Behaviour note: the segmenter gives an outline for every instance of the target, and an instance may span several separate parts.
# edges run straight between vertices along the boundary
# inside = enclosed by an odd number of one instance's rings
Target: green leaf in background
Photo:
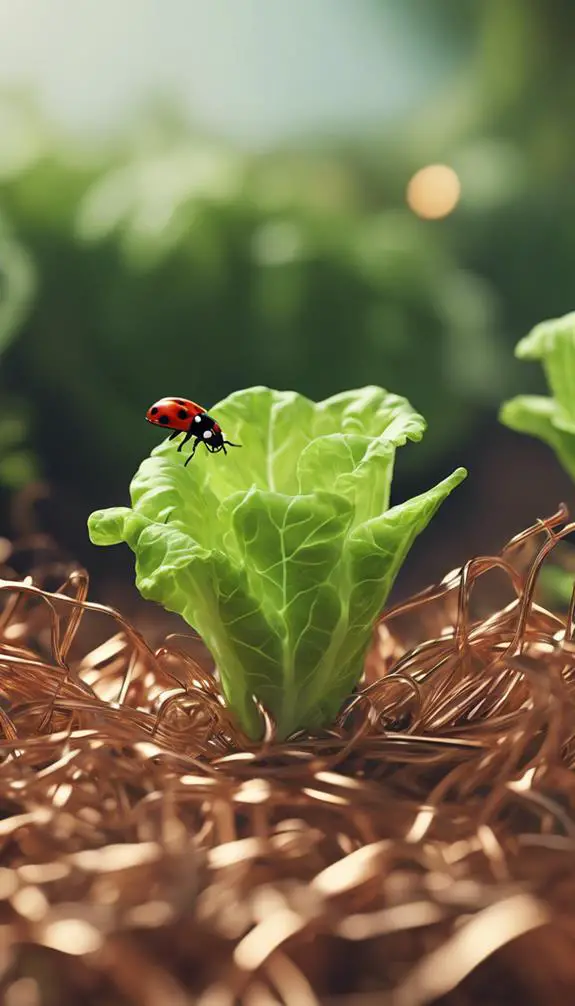
[[[546,321],[536,326],[516,347],[516,355],[519,359],[540,361],[544,370],[550,392],[550,396],[522,395],[504,404],[500,413],[500,420],[512,429],[540,439],[551,447],[567,473],[575,482],[575,311],[562,317]],[[575,576],[572,551],[564,542],[562,553],[564,565],[548,562],[541,571],[538,585],[545,605],[557,609],[566,609],[570,602]]]
[[[23,249],[12,237],[4,220],[0,217],[0,354],[4,351],[21,326],[30,309],[36,286],[35,272],[30,258]]]
[[[540,323],[516,346],[516,356],[520,359],[541,361],[551,393],[564,418],[564,422],[570,427],[575,424],[575,311],[560,318]]]
[[[166,440],[143,462],[131,485],[131,506],[94,512],[89,521],[90,538],[98,546],[126,541],[136,555],[136,583],[143,596],[179,614],[200,633],[215,658],[226,698],[248,736],[257,738],[262,730],[254,699],[258,698],[274,717],[280,739],[300,729],[315,729],[330,723],[360,677],[375,618],[383,606],[396,575],[415,537],[423,530],[443,500],[467,473],[461,469],[421,496],[389,509],[389,497],[396,447],[422,438],[426,423],[405,400],[374,386],[347,392],[316,403],[297,394],[256,387],[232,395],[213,408],[227,436],[244,447],[221,458],[199,451],[187,467],[173,442]]]
[[[4,219],[0,216],[0,359],[16,336],[30,312],[36,288],[36,275],[31,259],[18,242],[14,240]],[[32,409],[24,395],[7,394],[3,385],[3,372],[0,378],[0,484],[12,490],[17,490],[37,477],[37,461],[33,451],[26,446],[29,435],[29,421]]]
[[[555,611],[568,609],[575,584],[575,571],[570,571],[555,564],[549,563],[542,568],[538,581],[538,589],[543,606],[550,608]]]
[[[516,348],[516,356],[521,359],[541,361],[551,393],[549,397],[529,395],[518,396],[503,405],[499,416],[503,423],[513,429],[540,439],[552,447],[565,470],[575,481],[575,312],[537,325],[527,337],[520,341]]]

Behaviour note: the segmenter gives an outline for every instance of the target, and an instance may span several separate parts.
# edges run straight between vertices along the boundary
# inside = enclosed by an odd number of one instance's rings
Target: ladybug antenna
[[[226,444],[230,446],[236,447],[240,447],[243,445],[238,445],[226,440],[223,440],[220,447],[214,449],[217,450],[223,450],[223,452],[227,455],[226,447],[225,446]]]

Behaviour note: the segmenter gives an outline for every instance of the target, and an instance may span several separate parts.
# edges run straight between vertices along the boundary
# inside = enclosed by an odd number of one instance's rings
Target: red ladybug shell
[[[165,397],[154,403],[148,410],[146,414],[146,420],[151,423],[172,430],[187,431],[191,422],[197,414],[203,414],[207,411],[198,404],[184,398]]]

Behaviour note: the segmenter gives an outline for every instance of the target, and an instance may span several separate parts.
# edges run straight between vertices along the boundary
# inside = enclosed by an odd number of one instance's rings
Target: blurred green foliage
[[[575,269],[575,188],[573,184],[575,65],[571,51],[575,28],[575,5],[569,0],[481,0],[480,4],[467,0],[415,0],[408,8],[413,31],[434,33],[435,44],[445,36],[460,58],[460,68],[445,91],[432,95],[423,108],[405,123],[399,141],[415,166],[438,159],[453,165],[463,185],[461,205],[448,223],[458,260],[485,278],[499,294],[502,328],[508,353],[523,334],[544,318],[559,316],[573,310],[573,276]],[[526,390],[523,377],[513,365],[511,383],[513,390]],[[529,390],[540,390],[543,384],[536,375]]]
[[[0,212],[35,265],[37,288],[31,312],[19,316],[18,333],[2,358],[1,387],[24,398],[31,414],[30,441],[49,478],[74,486],[89,504],[114,498],[157,434],[142,421],[149,402],[165,394],[184,395],[208,406],[237,388],[261,383],[296,390],[318,399],[346,388],[375,382],[407,396],[430,421],[425,447],[410,459],[420,469],[440,467],[447,452],[469,462],[469,441],[483,416],[494,417],[500,400],[520,390],[539,391],[537,374],[527,388],[517,373],[511,347],[539,318],[571,311],[574,256],[571,111],[575,94],[575,64],[570,55],[575,8],[563,0],[428,3],[416,0],[404,16],[415,33],[449,47],[460,67],[444,93],[433,93],[407,121],[350,142],[249,155],[193,133],[174,114],[153,115],[115,143],[90,150],[56,133],[29,102],[8,96],[0,102]],[[462,183],[462,202],[448,219],[433,222],[420,220],[405,205],[405,189],[412,172],[435,160],[452,164]]]
[[[10,355],[9,375],[15,388],[25,388],[35,411],[34,440],[51,476],[78,484],[89,493],[117,489],[154,440],[142,417],[150,401],[167,394],[184,395],[207,405],[235,389],[257,383],[296,389],[315,398],[374,381],[407,395],[429,419],[427,464],[461,441],[487,401],[496,401],[503,358],[496,341],[496,306],[489,287],[471,272],[457,267],[445,241],[394,198],[382,198],[361,157],[297,152],[247,156],[168,124],[151,124],[145,139],[93,159],[53,137],[0,179],[1,204],[34,259],[39,277],[35,304]]]
[[[0,216],[0,373],[4,362],[6,350],[25,322],[29,312],[35,289],[35,278],[33,266],[26,252],[15,240],[4,219]],[[37,474],[36,458],[33,451],[27,446],[28,424],[30,405],[25,396],[9,394],[0,382],[0,484],[9,490],[17,489],[31,481]]]

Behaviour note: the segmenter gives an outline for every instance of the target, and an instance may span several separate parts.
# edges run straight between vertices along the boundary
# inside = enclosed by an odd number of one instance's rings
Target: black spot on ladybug
[[[152,415],[154,415],[158,412],[158,408],[154,406],[155,407],[152,407],[150,411]]]
[[[159,417],[159,419],[160,423],[164,424],[168,424],[169,422],[169,416],[165,414]]]
[[[178,412],[178,418],[183,420],[187,418],[188,414],[186,410],[181,408]]]
[[[174,400],[178,405],[182,405],[182,406],[186,405],[186,401],[181,399],[174,399]]]

